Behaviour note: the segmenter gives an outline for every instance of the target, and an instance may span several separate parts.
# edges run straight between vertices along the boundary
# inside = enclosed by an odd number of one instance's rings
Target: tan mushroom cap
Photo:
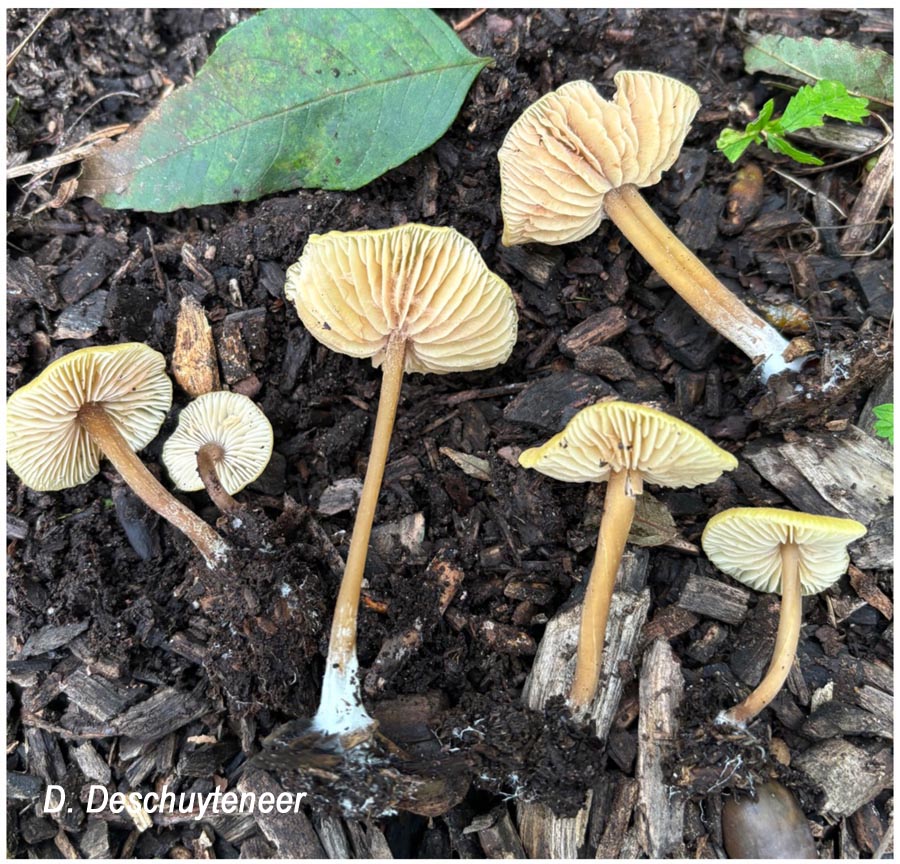
[[[603,98],[588,81],[573,81],[548,94],[529,107],[511,127],[499,152],[501,184],[501,207],[504,223],[503,244],[514,245],[533,241],[556,245],[578,240],[594,232],[603,218],[603,196],[610,190],[629,183],[639,187],[655,184],[676,160],[700,102],[697,92],[679,81],[656,73],[619,71],[614,78],[617,90],[611,102]]]
[[[172,403],[172,384],[166,373],[164,356],[140,342],[78,349],[53,362],[37,377],[11,395],[7,403],[7,463],[27,486],[38,491],[57,491],[85,483],[98,473],[101,451],[78,421],[79,408],[88,403],[101,404],[133,451],[142,450],[157,434]]]
[[[204,485],[198,472],[197,451],[206,444],[218,444],[222,449],[222,458],[216,461],[216,473],[222,486],[229,495],[235,494],[262,474],[270,459],[273,447],[273,434],[271,425],[264,413],[248,397],[238,393],[223,391],[217,391],[198,396],[180,414],[177,428],[163,447],[162,460],[173,482],[178,489],[189,492],[200,491]]]
[[[607,401],[588,406],[573,417],[564,429],[541,446],[524,451],[518,459],[525,468],[533,468],[553,478],[570,482],[601,482],[607,480],[611,471],[638,470],[646,482],[669,487],[692,487],[715,481],[723,471],[737,468],[737,460],[689,424],[652,408],[618,401]]]
[[[334,351],[357,357],[371,357],[374,367],[381,365],[386,345],[393,334],[406,338],[405,371],[446,373],[490,368],[507,360],[516,340],[517,318],[514,297],[505,282],[487,269],[474,244],[453,229],[410,224],[389,229],[312,235],[299,260],[288,269],[284,296],[294,302],[305,326],[321,342]]]
[[[798,566],[802,593],[806,595],[820,592],[836,582],[847,570],[849,559],[846,546],[866,534],[867,527],[852,519],[816,515],[772,508],[730,508],[718,514],[709,521],[703,533],[701,543],[706,554],[716,567],[755,590],[781,594],[782,570],[782,544],[795,544],[798,550]]]

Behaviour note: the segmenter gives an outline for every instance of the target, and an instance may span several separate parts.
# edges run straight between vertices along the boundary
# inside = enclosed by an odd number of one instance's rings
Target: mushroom
[[[730,859],[758,860],[787,859],[814,859],[818,857],[814,840],[805,815],[790,790],[776,781],[769,781],[756,786],[754,797],[728,798],[723,804],[721,821],[724,847]]]
[[[718,514],[709,521],[702,535],[701,543],[705,553],[717,568],[755,590],[779,593],[782,599],[775,645],[768,670],[759,684],[741,703],[721,713],[716,721],[742,727],[767,706],[778,693],[788,675],[796,653],[802,620],[801,595],[817,594],[834,583],[846,572],[849,562],[846,546],[866,533],[866,527],[852,519],[822,516],[770,508],[731,508]]]
[[[761,367],[763,380],[788,368],[799,368],[800,361],[790,362],[783,356],[789,342],[764,320],[746,307],[665,225],[642,197],[638,188],[655,184],[675,161],[700,103],[697,92],[679,81],[656,73],[620,71],[614,77],[617,90],[611,102],[601,97],[588,81],[573,81],[548,94],[529,107],[511,127],[499,152],[504,245],[512,245],[535,241],[554,245],[580,240],[595,231],[605,215],[610,218],[650,264],[702,318]]]
[[[563,430],[541,446],[524,451],[519,458],[519,463],[556,479],[572,482],[608,482],[595,557],[583,604],[574,677],[568,702],[575,713],[586,713],[596,693],[600,675],[606,624],[617,571],[634,516],[636,496],[642,492],[644,482],[666,486],[690,488],[715,481],[723,472],[737,467],[737,460],[687,423],[652,408],[616,401],[606,401],[589,406],[575,415]]]
[[[246,395],[225,391],[215,391],[199,396],[181,412],[177,429],[163,446],[162,460],[175,486],[182,491],[195,492],[205,487],[210,497],[223,513],[233,513],[242,506],[231,496],[260,476],[269,462],[273,446],[272,427],[264,413]]]
[[[474,245],[453,229],[410,224],[386,230],[339,232],[311,236],[300,259],[288,269],[285,292],[307,329],[328,348],[355,357],[370,357],[375,367],[382,366],[382,382],[371,450],[333,620],[321,701],[314,722],[319,731],[344,734],[373,724],[359,697],[356,639],[358,607],[371,530],[405,371],[446,373],[490,368],[507,360],[516,339],[516,308],[510,288],[487,268]]]
[[[10,396],[7,403],[7,463],[26,485],[38,491],[57,491],[85,483],[98,473],[100,456],[105,456],[141,500],[182,532],[195,544],[211,567],[223,563],[228,549],[220,535],[167,491],[135,455],[156,436],[172,403],[172,384],[166,374],[164,356],[139,342],[79,349],[51,363],[39,376]]]

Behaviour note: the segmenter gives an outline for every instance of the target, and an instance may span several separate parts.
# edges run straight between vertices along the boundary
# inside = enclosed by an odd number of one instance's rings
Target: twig
[[[27,45],[52,14],[57,10],[50,8],[44,14],[24,39],[7,57],[6,67],[8,73],[21,52]]]
[[[6,174],[8,180],[27,175],[39,175],[78,161],[91,153],[98,145],[99,141],[111,138],[124,132],[129,128],[130,124],[118,124],[93,132],[71,148],[63,150],[45,158],[10,168]]]
[[[465,29],[481,17],[487,10],[486,8],[481,8],[457,23],[453,25],[454,31],[458,33]]]

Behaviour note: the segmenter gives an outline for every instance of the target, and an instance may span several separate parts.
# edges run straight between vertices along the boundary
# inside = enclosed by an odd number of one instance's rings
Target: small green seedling
[[[872,410],[876,418],[873,428],[876,435],[885,439],[893,446],[894,442],[893,409],[893,403],[886,403],[874,407]]]
[[[771,151],[787,155],[799,163],[814,165],[824,164],[821,159],[795,147],[784,137],[788,133],[823,125],[826,116],[859,124],[868,114],[868,99],[849,95],[844,85],[837,81],[823,80],[812,86],[803,86],[790,100],[781,116],[773,120],[774,99],[767,100],[755,121],[748,124],[744,130],[726,129],[721,133],[715,145],[733,164],[744,153],[751,143],[766,144]]]

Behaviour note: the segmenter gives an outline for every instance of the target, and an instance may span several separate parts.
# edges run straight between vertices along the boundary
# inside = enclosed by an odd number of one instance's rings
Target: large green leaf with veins
[[[474,78],[490,59],[473,56],[444,22],[426,9],[269,9],[228,31],[193,82],[175,91],[117,143],[94,153],[84,162],[78,190],[106,206],[163,212],[185,207],[256,198],[264,194],[301,187],[346,190],[357,189],[431,145],[450,127]]]

